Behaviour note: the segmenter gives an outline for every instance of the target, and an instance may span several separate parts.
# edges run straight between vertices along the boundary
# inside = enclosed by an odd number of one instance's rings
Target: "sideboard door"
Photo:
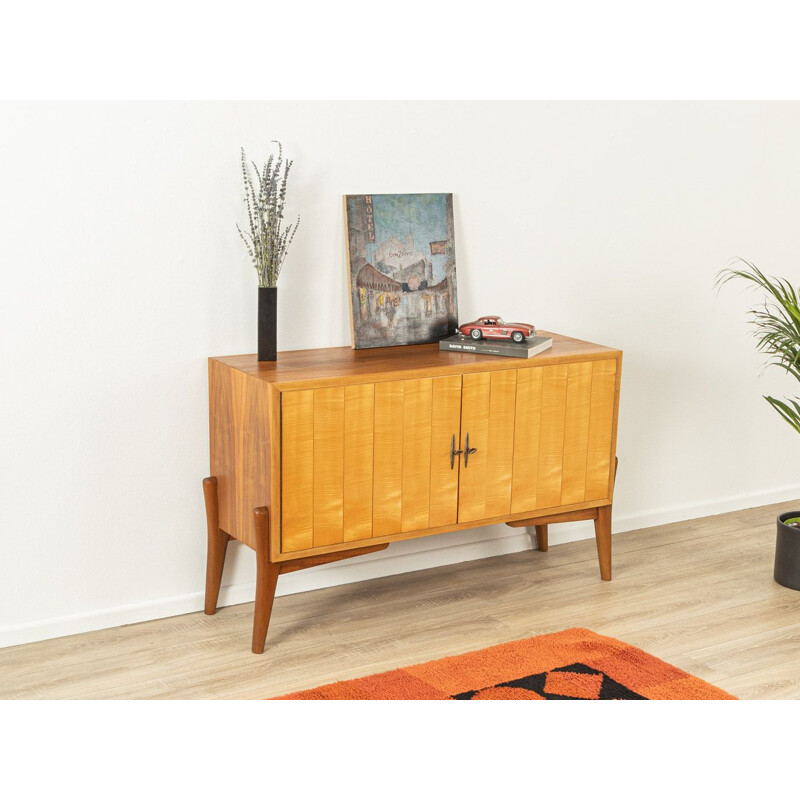
[[[456,457],[451,468],[451,443],[460,441],[461,375],[394,381],[282,392],[281,397],[281,553],[292,553],[422,530],[457,523],[459,489],[459,461]]]
[[[450,456],[451,442],[459,440],[461,389],[461,375],[375,383],[373,522],[373,537],[381,537],[456,523],[459,487],[458,482],[458,460],[451,469]]]
[[[476,451],[462,456],[460,476],[458,518],[459,523],[508,515],[511,509],[517,370],[467,374],[463,376],[462,401],[461,446]]]
[[[611,359],[518,370],[511,512],[515,514],[580,504],[590,501],[610,499],[613,434],[615,411],[617,360]]]

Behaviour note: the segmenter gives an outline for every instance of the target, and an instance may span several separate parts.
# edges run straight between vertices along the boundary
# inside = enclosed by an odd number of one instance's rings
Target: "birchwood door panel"
[[[513,462],[517,370],[463,375],[462,394],[461,444],[466,452],[468,435],[470,448],[474,448],[477,452],[462,457],[459,479],[458,522],[465,522],[506,515],[510,512]]]
[[[431,439],[430,504],[429,527],[436,527],[456,524],[458,512],[459,476],[459,458],[451,458],[451,446],[455,441],[455,450],[460,449],[461,433],[460,427],[462,380],[461,375],[433,378],[431,424]]]
[[[311,433],[313,444],[313,534],[314,547],[343,543],[344,471],[344,421],[345,417],[344,386],[313,390],[313,425]]]
[[[441,377],[375,383],[373,521],[373,538],[455,523],[457,518],[458,470],[450,468],[450,445],[453,436],[459,437],[461,376]]]
[[[609,495],[617,360],[608,360],[556,365],[518,371],[514,444],[511,514],[607,499]]]
[[[518,369],[282,392],[281,407],[282,523],[281,552],[288,553],[571,505],[610,498],[617,359],[610,359]],[[450,449],[467,449],[467,435],[474,453],[451,460]]]
[[[586,484],[584,501],[604,499],[609,496],[609,489],[612,479],[613,460],[611,449],[616,408],[617,360],[592,361],[591,407],[587,448],[587,463]]]
[[[344,502],[343,529],[343,541],[355,541],[372,537],[372,507],[375,385],[371,384],[345,386],[343,498]]]
[[[281,396],[281,424],[282,514],[281,551],[287,553],[453,524],[457,520],[458,468],[450,468],[450,444],[453,436],[459,441],[461,376],[440,377],[283,392]]]
[[[284,552],[313,548],[314,488],[313,451],[313,433],[314,393],[313,389],[283,393],[281,397],[281,432],[282,446],[281,487],[290,487],[290,491],[282,491],[282,548]],[[291,457],[286,457],[286,453],[291,453]]]
[[[348,542],[367,540],[373,536],[373,491],[375,467],[373,460],[378,438],[375,431],[376,393],[374,383],[282,392],[281,397],[281,551],[288,553]],[[384,425],[380,429],[384,436],[393,432]]]

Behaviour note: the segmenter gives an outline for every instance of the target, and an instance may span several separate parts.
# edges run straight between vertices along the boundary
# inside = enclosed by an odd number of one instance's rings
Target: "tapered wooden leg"
[[[269,558],[269,508],[261,507],[254,510],[256,537],[256,552],[257,566],[256,589],[254,621],[252,643],[252,652],[258,654],[263,653],[271,614],[278,577],[280,570],[280,564],[271,562]]]
[[[597,548],[601,579],[607,581],[611,580],[611,516],[612,508],[610,505],[597,508],[598,515],[594,522]]]
[[[204,610],[206,614],[213,615],[216,611],[228,541],[232,537],[219,529],[218,496],[217,481],[215,477],[208,477],[203,480],[203,487],[207,519],[208,536],[206,581]]]
[[[535,533],[537,545],[537,549],[540,551],[548,551],[548,527],[546,523],[542,525],[535,525]]]

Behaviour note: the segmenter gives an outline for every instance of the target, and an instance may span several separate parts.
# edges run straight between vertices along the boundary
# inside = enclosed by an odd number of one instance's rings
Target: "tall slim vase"
[[[259,287],[258,292],[258,361],[277,361],[277,287]]]

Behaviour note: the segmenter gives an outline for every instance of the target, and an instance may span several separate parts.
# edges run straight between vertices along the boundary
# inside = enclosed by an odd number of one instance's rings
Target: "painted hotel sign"
[[[367,241],[371,243],[375,243],[375,234],[374,221],[372,197],[371,195],[365,195],[365,213],[367,230],[366,228]]]

